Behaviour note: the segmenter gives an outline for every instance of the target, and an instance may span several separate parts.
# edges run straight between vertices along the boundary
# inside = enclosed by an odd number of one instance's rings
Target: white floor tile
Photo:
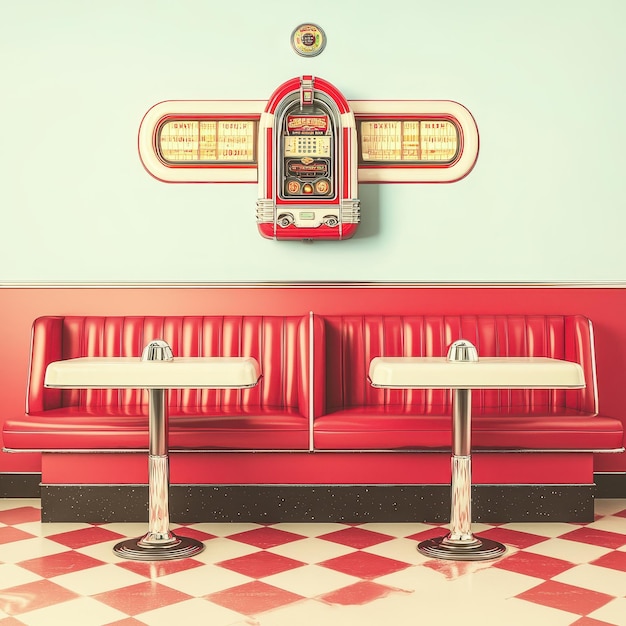
[[[113,550],[116,544],[123,540],[122,538],[114,540],[103,542],[78,548],[76,548],[76,552],[82,553],[97,559],[106,563],[118,563],[126,561],[114,553]]]
[[[276,524],[274,527],[284,531],[302,535],[309,537],[315,537],[347,528],[349,528],[349,525],[338,523],[318,523],[312,522],[310,523],[284,523]]]
[[[0,562],[11,563],[15,563],[47,555],[60,553],[68,550],[67,547],[53,541],[39,537],[27,539],[4,544],[0,544]]]
[[[25,531],[41,537],[47,537],[58,534],[93,527],[89,524],[83,523],[43,523],[39,521],[35,521],[18,525],[17,527]]]
[[[234,571],[212,565],[202,565],[204,566],[189,569],[185,571],[167,575],[157,578],[159,583],[180,591],[195,597],[201,597],[218,591],[250,582],[250,578]]]
[[[126,618],[125,614],[90,598],[79,598],[41,609],[18,615],[19,621],[27,626],[68,626],[74,624],[80,624],[80,626],[101,626]]]
[[[597,529],[615,533],[624,534],[624,544],[626,544],[626,517],[611,516],[607,516],[587,525],[588,528]]]
[[[587,564],[581,564],[554,577],[553,580],[572,585],[615,596],[626,596],[626,572],[619,571],[603,567]]]
[[[11,509],[27,507],[31,507],[39,509],[41,508],[41,503],[40,499],[20,498],[0,498],[0,510],[7,510]]]
[[[190,527],[206,533],[221,537],[256,529],[260,527],[260,525],[255,523],[232,523],[224,522],[222,523],[198,523],[190,525]],[[171,524],[171,530],[175,530],[181,526],[175,524]]]
[[[318,539],[313,537],[288,543],[268,549],[268,551],[290,558],[296,559],[306,563],[315,563],[338,557],[353,552],[354,548],[333,542]]]
[[[145,582],[146,578],[123,568],[118,567],[112,563],[103,565],[65,574],[50,578],[51,581],[68,589],[80,595],[89,596]]]
[[[42,579],[40,576],[26,569],[10,563],[0,563],[0,589],[17,586]]]
[[[136,522],[132,523],[114,523],[102,524],[101,527],[124,536],[124,537],[129,538],[144,536],[148,531],[148,524],[146,520],[146,523],[140,523]]]
[[[417,550],[418,542],[412,539],[400,538],[391,540],[362,549],[363,551],[385,557],[409,563],[413,565],[427,562],[429,559]]]
[[[616,598],[590,614],[589,617],[619,626],[626,626],[626,598]]]
[[[626,498],[617,498],[613,499],[595,499],[594,510],[596,515],[609,515],[626,510]]]
[[[532,534],[544,537],[556,537],[575,530],[580,529],[579,525],[560,522],[547,523],[543,522],[519,522],[503,524],[501,528]]]
[[[262,578],[264,582],[306,597],[315,597],[353,584],[362,580],[357,577],[316,565],[309,565]]]
[[[464,575],[449,581],[445,590],[447,594],[452,594],[456,597],[465,597],[470,601],[479,600],[488,603],[497,598],[504,599],[512,597],[534,587],[544,581],[538,578],[497,568],[487,566],[476,570],[474,574]],[[440,585],[440,590],[444,589]]]
[[[532,603],[513,597],[506,599],[494,599],[493,603],[484,604],[487,617],[484,626],[527,626],[569,626],[579,620],[580,616],[572,613]],[[474,613],[479,615],[479,610]]]
[[[258,547],[221,537],[218,537],[204,541],[205,548],[204,551],[194,557],[195,560],[208,564],[212,564],[246,555],[258,551]]]

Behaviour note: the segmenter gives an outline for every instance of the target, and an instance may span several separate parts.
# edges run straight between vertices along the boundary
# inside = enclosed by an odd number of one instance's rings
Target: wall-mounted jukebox
[[[166,101],[153,106],[145,115],[139,130],[139,151],[142,162],[149,173],[163,182],[205,182],[258,183],[257,222],[260,233],[265,237],[275,239],[347,239],[355,234],[359,220],[358,183],[446,183],[460,180],[470,172],[477,159],[479,144],[478,131],[473,117],[465,107],[453,101],[349,101],[330,83],[318,77],[304,76],[289,80],[276,89],[268,101]]]
[[[259,138],[259,198],[257,202],[257,221],[260,232],[267,238],[285,239],[290,238],[344,239],[353,236],[359,221],[359,201],[357,197],[357,151],[354,115],[342,94],[327,81],[310,76],[289,80],[279,87],[271,97],[260,119]]]

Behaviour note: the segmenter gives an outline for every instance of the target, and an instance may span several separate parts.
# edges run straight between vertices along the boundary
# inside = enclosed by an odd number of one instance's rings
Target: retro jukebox
[[[262,236],[274,239],[345,239],[353,236],[359,221],[359,201],[357,197],[357,153],[355,121],[348,103],[339,91],[325,80],[311,76],[304,76],[286,82],[273,93],[261,117],[259,127],[259,198],[257,202],[257,223]]]
[[[461,104],[447,100],[347,100],[332,84],[317,76],[301,76],[286,81],[275,90],[269,100],[224,100],[166,101],[155,105],[145,114],[139,129],[139,155],[146,170],[157,179],[170,183],[257,183],[256,216],[258,230],[263,237],[276,240],[344,240],[354,236],[360,221],[358,185],[373,183],[451,183],[464,178],[473,168],[477,159],[479,144],[478,129],[470,112]]]

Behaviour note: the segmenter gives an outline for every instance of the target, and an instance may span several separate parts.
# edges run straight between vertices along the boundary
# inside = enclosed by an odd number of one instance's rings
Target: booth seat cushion
[[[575,409],[564,409],[557,411],[547,406],[536,406],[530,411],[513,408],[493,408],[476,410],[472,416],[472,449],[514,450],[616,450],[621,448],[623,435],[621,423],[615,419],[585,414]],[[372,450],[411,449],[451,449],[451,415],[447,408],[440,405],[430,407],[423,415],[415,415],[409,406],[387,405],[379,406],[354,407],[337,411],[317,419],[314,435],[314,448],[327,450],[340,449]]]
[[[34,413],[8,422],[3,432],[4,444],[7,449],[22,450],[101,450],[105,451],[147,450],[149,445],[147,409],[146,405],[126,408],[95,406],[89,408],[69,407]],[[224,408],[212,411],[191,407],[169,410],[169,450],[255,449],[264,450],[287,449],[306,449],[308,445],[308,424],[296,410],[277,407],[247,406],[243,409]]]

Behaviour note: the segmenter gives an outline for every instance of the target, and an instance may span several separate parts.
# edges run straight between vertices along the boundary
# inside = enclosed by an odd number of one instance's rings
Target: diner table
[[[451,343],[446,357],[376,357],[370,362],[369,379],[372,386],[393,389],[452,389],[452,416],[451,501],[450,531],[447,535],[419,542],[417,548],[422,554],[435,558],[454,560],[487,560],[502,556],[507,550],[500,542],[472,535],[471,523],[471,389],[573,389],[586,387],[581,364],[547,357],[479,357],[476,347],[469,341],[461,339]]]
[[[172,560],[196,555],[204,549],[204,544],[198,540],[178,535],[170,531],[169,510],[168,393],[169,389],[198,388],[230,389],[254,387],[262,376],[258,362],[252,357],[174,357],[168,343],[160,339],[156,339],[146,344],[141,357],[82,357],[52,362],[47,366],[44,383],[45,387],[65,389],[148,389],[148,421],[149,435],[148,480],[149,495],[148,510],[148,532],[141,537],[125,540],[114,546],[114,553],[123,558],[144,561]]]

